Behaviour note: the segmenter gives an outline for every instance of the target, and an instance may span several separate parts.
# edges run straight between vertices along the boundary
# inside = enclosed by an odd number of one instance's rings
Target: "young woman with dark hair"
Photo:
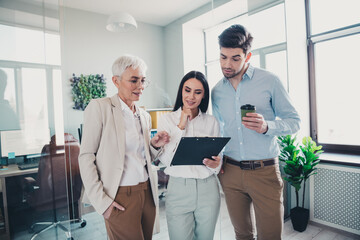
[[[180,83],[176,100],[173,112],[164,115],[159,119],[158,126],[158,131],[166,131],[170,138],[170,142],[159,151],[159,158],[164,165],[166,165],[165,173],[170,176],[166,198],[166,212],[169,236],[171,240],[186,240],[201,239],[208,240],[213,238],[215,227],[219,212],[220,202],[219,187],[216,175],[219,171],[221,166],[221,156],[212,156],[212,159],[205,158],[202,165],[172,166],[170,165],[179,143],[182,137],[216,137],[220,136],[219,124],[214,117],[206,113],[209,102],[209,87],[206,78],[201,72],[191,71],[184,76]]]
[[[195,71],[191,71],[185,75],[181,81],[178,90],[177,96],[174,107],[173,111],[177,110],[184,105],[183,102],[182,95],[183,87],[186,81],[192,78],[193,78],[199,81],[202,85],[204,89],[204,96],[201,101],[199,106],[197,107],[202,111],[200,112],[206,113],[207,109],[208,109],[209,99],[209,88],[208,83],[205,76],[200,72]]]

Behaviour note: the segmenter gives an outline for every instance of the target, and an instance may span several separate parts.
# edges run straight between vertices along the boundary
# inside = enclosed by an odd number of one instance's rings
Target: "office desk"
[[[5,232],[1,231],[0,232],[0,239],[9,240],[10,240],[10,228],[9,223],[8,206],[7,202],[6,185],[6,178],[9,177],[26,175],[36,173],[38,172],[38,168],[29,169],[23,170],[19,170],[17,165],[15,164],[10,164],[7,169],[1,169],[0,172],[0,178],[3,196],[4,211],[3,216],[4,214],[5,228]]]

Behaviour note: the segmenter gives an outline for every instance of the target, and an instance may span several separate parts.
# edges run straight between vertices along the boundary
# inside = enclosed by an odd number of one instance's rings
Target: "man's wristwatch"
[[[263,134],[265,135],[267,133],[268,129],[268,126],[266,130]]]

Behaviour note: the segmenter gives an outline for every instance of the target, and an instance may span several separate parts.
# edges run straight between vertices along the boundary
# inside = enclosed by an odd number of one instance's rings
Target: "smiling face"
[[[144,89],[144,87],[143,83],[145,82],[145,78],[139,68],[135,69],[131,68],[133,67],[128,67],[123,73],[121,77],[117,76],[113,76],[112,78],[113,82],[118,89],[118,94],[121,99],[132,109],[132,107],[135,101],[138,101]]]
[[[183,108],[192,109],[197,109],[199,106],[201,102],[204,97],[204,88],[201,82],[195,78],[190,78],[184,83],[182,91],[182,94]]]

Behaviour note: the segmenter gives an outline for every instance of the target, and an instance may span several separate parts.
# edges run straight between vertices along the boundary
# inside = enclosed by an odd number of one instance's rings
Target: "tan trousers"
[[[255,213],[257,236],[257,240],[279,240],[281,237],[283,226],[284,211],[283,204],[283,181],[280,172],[278,163],[274,165],[261,168],[254,170],[243,170],[238,166],[227,163],[223,166],[224,172],[219,174],[219,178],[224,192],[228,210],[235,232],[237,240],[249,240],[254,238],[254,235],[250,212],[251,204],[253,204]]]
[[[111,213],[109,219],[105,219],[105,223],[109,239],[112,240],[148,240],[152,239],[156,210],[152,195],[149,181],[147,181],[134,186],[119,187],[115,200],[118,203],[124,207],[126,211],[122,211],[115,208]]]

